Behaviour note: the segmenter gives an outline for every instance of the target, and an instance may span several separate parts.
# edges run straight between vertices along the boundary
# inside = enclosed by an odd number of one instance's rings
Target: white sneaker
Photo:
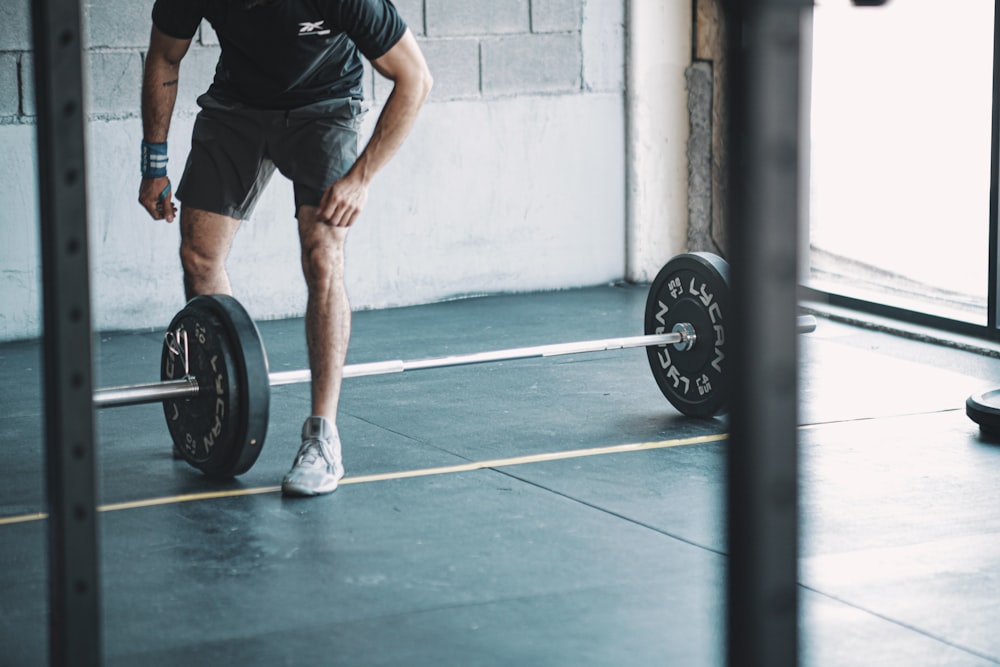
[[[330,421],[323,417],[312,416],[305,421],[302,431],[302,443],[292,467],[282,481],[282,491],[284,495],[295,496],[313,496],[334,492],[344,474],[341,455],[341,445],[338,434]]]

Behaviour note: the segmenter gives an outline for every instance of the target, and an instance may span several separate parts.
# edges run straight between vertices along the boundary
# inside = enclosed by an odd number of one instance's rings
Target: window
[[[809,286],[826,292],[980,325],[987,325],[989,257],[994,0],[964,0],[960,4],[938,0],[892,0],[881,8],[857,8],[848,0],[818,0],[813,16]]]

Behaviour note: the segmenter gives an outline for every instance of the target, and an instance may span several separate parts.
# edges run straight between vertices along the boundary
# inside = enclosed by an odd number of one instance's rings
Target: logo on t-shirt
[[[330,35],[330,29],[324,27],[325,20],[321,20],[316,22],[303,22],[299,23],[300,28],[299,33],[299,37]]]

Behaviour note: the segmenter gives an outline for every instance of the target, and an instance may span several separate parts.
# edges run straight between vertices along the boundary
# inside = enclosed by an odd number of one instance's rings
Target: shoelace
[[[312,467],[322,458],[328,467],[335,468],[332,453],[329,450],[329,445],[323,440],[317,438],[313,438],[306,441],[303,445],[298,458],[298,465]]]

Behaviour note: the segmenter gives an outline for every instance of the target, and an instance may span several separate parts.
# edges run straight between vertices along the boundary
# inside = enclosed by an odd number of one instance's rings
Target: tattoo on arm
[[[163,83],[162,86],[166,88],[166,87],[170,87],[174,86],[178,84],[178,79],[173,79],[175,80],[168,81]]]

